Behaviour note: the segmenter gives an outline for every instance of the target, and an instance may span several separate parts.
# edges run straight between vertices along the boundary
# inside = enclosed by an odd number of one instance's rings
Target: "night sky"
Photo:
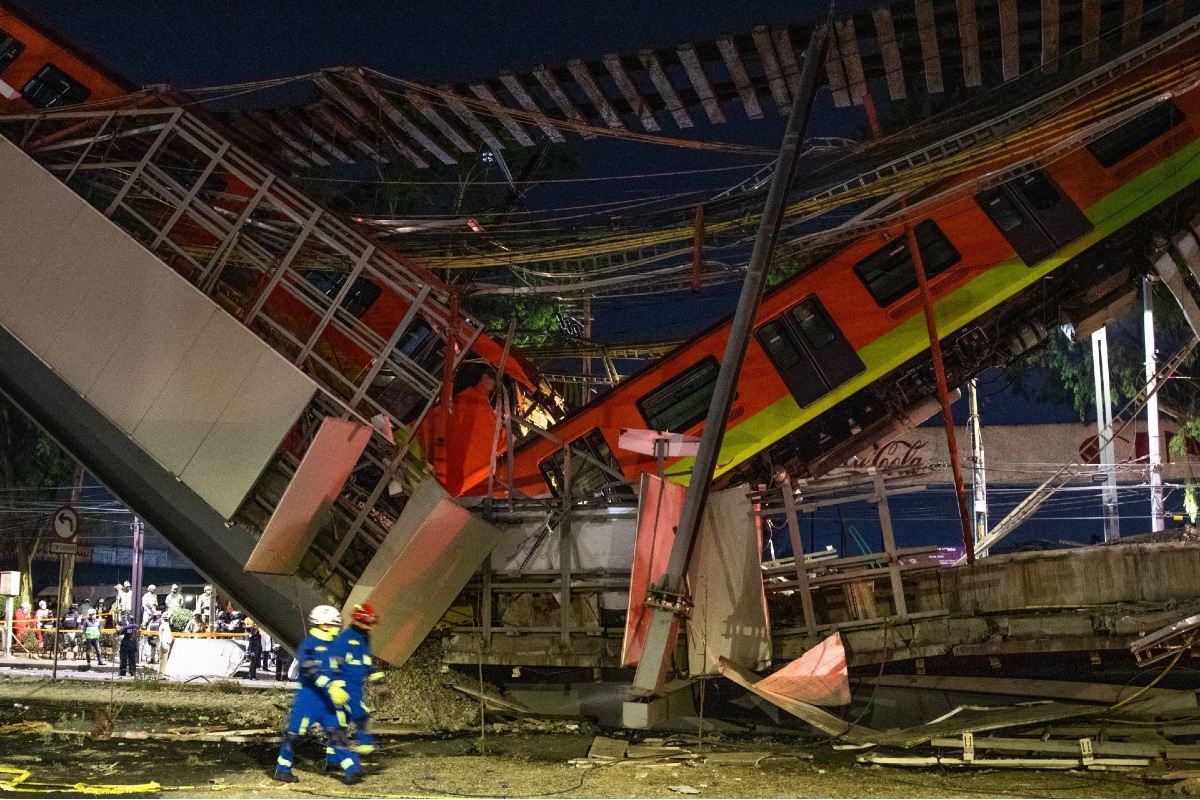
[[[333,2],[310,0],[191,0],[180,2],[21,0],[17,4],[136,84],[166,83],[185,90],[298,75],[334,65],[367,66],[394,76],[432,84],[494,77],[503,69],[521,71],[542,63],[561,67],[569,58],[593,59],[610,52],[630,53],[646,47],[665,47],[727,33],[746,33],[755,25],[796,23],[823,14],[827,4],[810,0],[657,0],[653,2],[566,3],[530,0],[477,3]],[[614,340],[680,335],[699,329],[733,309],[737,287],[725,287],[687,305],[688,313],[679,315],[679,298],[630,299],[598,306],[597,335]],[[623,175],[746,164],[747,174],[770,158],[704,153],[601,139],[586,143],[570,136],[586,176]],[[691,132],[680,132],[662,115],[665,134],[752,144],[775,151],[783,134],[783,119],[766,103],[764,120],[747,121],[739,108],[725,125],[700,124]],[[952,500],[938,490],[919,500],[900,501],[892,510],[899,518],[921,519],[918,507],[938,507],[924,523],[901,532],[902,545],[931,538],[950,545],[958,537]],[[997,396],[983,401],[985,421],[995,424],[1029,420],[1068,421],[1072,415],[1068,409],[1047,409],[1014,400],[995,374],[980,392]],[[834,114],[827,87],[820,94],[810,134],[840,133],[863,125],[858,108]],[[622,181],[603,190],[629,199],[670,189],[659,184]],[[1027,534],[1055,540],[1066,532],[1052,522],[1034,526]],[[581,183],[578,196],[594,203],[598,186]],[[564,203],[560,197],[533,192],[528,202]],[[954,410],[965,420],[965,401]]]

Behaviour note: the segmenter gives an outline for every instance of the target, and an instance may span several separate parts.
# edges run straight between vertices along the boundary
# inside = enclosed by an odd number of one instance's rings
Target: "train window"
[[[812,348],[819,349],[835,341],[836,335],[831,323],[820,309],[816,300],[812,298],[797,305],[790,313],[793,317]]]
[[[356,278],[350,289],[342,300],[341,307],[354,316],[361,318],[382,293],[380,286],[362,276]],[[346,280],[346,274],[320,270],[306,270],[302,274],[310,283],[323,293],[331,298],[336,297]]]
[[[91,95],[89,89],[54,65],[49,63],[44,66],[26,83],[21,92],[25,100],[38,109],[77,104],[84,101]]]
[[[809,296],[783,315],[759,327],[756,332],[757,338],[799,406],[805,407],[865,370],[865,366],[851,345],[828,315],[816,296]]]
[[[571,457],[570,489],[572,497],[632,497],[632,488],[619,477],[622,473],[619,464],[599,429],[595,428],[570,443]],[[539,469],[554,495],[562,496],[566,482],[564,470],[566,454],[560,449],[539,463]],[[603,468],[598,464],[604,464],[609,470]]]
[[[439,374],[444,363],[445,341],[442,337],[437,336],[430,324],[422,318],[418,317],[409,326],[395,347],[430,374]]]
[[[635,404],[650,429],[683,433],[706,418],[719,370],[717,358],[708,356],[658,388],[638,399]]]
[[[1110,168],[1184,121],[1184,115],[1174,103],[1168,100],[1156,105],[1150,109],[1091,142],[1087,148],[1102,166]]]
[[[1092,229],[1091,223],[1070,198],[1055,185],[1049,175],[1041,171],[1034,171],[1009,181],[998,187],[980,192],[975,198],[980,207],[996,226],[1026,265],[1033,266]]]
[[[0,29],[0,74],[23,52],[25,48],[24,44],[11,35]]]
[[[855,266],[855,271],[879,306],[885,308],[917,288],[918,284],[913,263],[904,238],[899,238],[871,254]],[[942,273],[961,260],[959,253],[932,220],[925,220],[913,228],[928,279]]]

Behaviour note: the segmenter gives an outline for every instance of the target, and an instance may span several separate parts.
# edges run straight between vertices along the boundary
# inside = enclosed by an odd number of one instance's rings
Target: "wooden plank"
[[[1002,58],[1002,78],[1006,81],[1016,78],[1020,73],[1019,34],[1019,21],[1016,0],[998,0]]]
[[[999,681],[990,676],[981,677],[929,675],[885,675],[877,678],[863,678],[862,683],[933,691],[996,694],[1018,697],[1045,698],[1111,705],[1130,696],[1133,690],[1127,686],[1085,682],[1011,678]],[[1195,691],[1152,688],[1144,692],[1140,697],[1157,699],[1170,704],[1174,710],[1197,710]]]
[[[247,116],[275,137],[281,140],[290,148],[318,166],[329,166],[331,162],[318,152],[312,144],[301,140],[294,132],[290,131],[279,121],[264,110],[251,110],[246,112]]]
[[[793,96],[799,90],[800,72],[795,50],[788,29],[784,27],[772,27],[770,30],[782,71],[789,90]]]
[[[457,163],[455,158],[418,127],[386,96],[375,87],[365,76],[357,75],[356,84],[366,99],[375,105],[385,116],[391,122],[429,153],[443,163],[448,165]]]
[[[505,111],[505,107],[486,84],[479,83],[468,85],[472,92],[480,100],[489,104],[489,110],[519,143],[528,147],[534,144],[533,140],[513,117]]]
[[[906,88],[903,70],[903,63],[896,40],[893,18],[889,7],[884,6],[872,9],[872,17],[875,24],[877,41],[884,64],[890,99],[897,100],[906,98]]]
[[[238,127],[245,135],[269,152],[276,152],[294,165],[307,168],[313,166],[312,162],[263,128],[251,117],[244,111],[232,111],[229,116],[234,125]]]
[[[442,117],[425,96],[415,90],[409,89],[404,92],[404,96],[408,102],[422,114],[446,139],[463,153],[473,153],[475,149],[446,119]]]
[[[1011,738],[975,737],[973,741],[975,750],[992,750],[1008,752],[1023,752],[1082,756],[1081,741],[1059,740],[1043,740],[1039,738]],[[1091,746],[1094,755],[1104,757],[1133,757],[1160,758],[1163,753],[1162,748],[1152,744],[1132,743],[1123,743],[1093,740]],[[963,748],[962,737],[951,738],[934,738],[930,743],[932,747]]]
[[[907,748],[938,738],[961,735],[966,732],[975,733],[1014,727],[1038,725],[1051,721],[1094,714],[1104,710],[1102,706],[1087,704],[1051,703],[977,712],[969,711],[928,724],[898,731],[888,731],[875,742],[879,744],[891,744]]]
[[[1057,74],[1059,65],[1060,39],[1060,27],[1059,0],[1041,0],[1042,29],[1041,34],[1041,63],[1043,71],[1047,74]]]
[[[716,43],[749,119],[760,119],[764,116],[755,90],[732,37],[725,35],[716,38]]]
[[[517,75],[510,71],[506,70],[500,73],[499,78],[502,83],[516,102],[526,111],[536,116],[534,121],[550,140],[557,143],[565,142],[565,138],[558,129],[551,125],[548,117],[521,83]]]
[[[1084,66],[1095,64],[1099,57],[1099,45],[1101,22],[1101,0],[1083,0],[1082,7],[1082,22],[1081,59]]]
[[[667,109],[672,115],[680,128],[692,128],[694,124],[654,51],[648,49],[640,51],[639,56],[653,84],[663,99]]]
[[[957,0],[958,24],[963,61],[964,82],[966,87],[976,87],[982,85],[979,44],[975,0]]]
[[[309,111],[320,118],[328,128],[334,131],[337,135],[348,141],[357,149],[362,152],[374,161],[383,164],[390,163],[390,159],[380,152],[368,142],[362,138],[358,131],[341,118],[335,106],[326,98],[309,107]]]
[[[772,96],[780,113],[785,114],[789,113],[791,103],[790,94],[779,61],[776,57],[774,46],[771,39],[770,31],[767,26],[756,26],[752,31],[752,37],[764,69]]]
[[[570,98],[549,69],[541,65],[533,69],[534,77],[568,119],[578,125],[585,126],[589,124],[586,118]],[[576,131],[585,138],[595,138],[595,133],[585,130]]]
[[[645,130],[649,132],[657,132],[661,129],[649,104],[633,82],[626,70],[619,54],[606,54],[603,58],[603,62],[611,77]]]
[[[1121,43],[1122,50],[1135,46],[1140,37],[1141,26],[1143,11],[1143,0],[1124,0],[1122,16]]]
[[[847,17],[843,20],[835,20],[834,25],[843,64],[845,68],[846,79],[851,98],[855,105],[862,105],[867,89],[862,62],[852,17]]]
[[[726,122],[726,118],[721,108],[712,86],[695,51],[694,45],[686,43],[677,47],[676,51],[692,86],[706,113],[713,124],[718,124]]]
[[[503,150],[503,145],[497,136],[470,110],[462,99],[447,85],[440,85],[439,89],[442,93],[442,98],[450,109],[484,142],[494,150]]]
[[[419,168],[428,168],[428,162],[403,142],[384,128],[375,115],[368,113],[365,107],[350,97],[323,74],[314,77],[314,82],[335,105],[343,109],[354,119],[373,131],[380,137],[379,141],[387,145]]]
[[[836,40],[830,42],[826,52],[826,74],[836,107],[840,108],[849,107],[852,103],[843,68],[839,49]]]
[[[932,94],[944,92],[944,86],[941,62],[932,0],[915,0],[915,8],[918,25],[918,31],[925,71],[927,91]]]
[[[278,119],[291,130],[298,132],[304,139],[312,143],[338,160],[346,164],[354,164],[356,160],[339,147],[333,140],[337,134],[326,130],[325,135],[312,124],[290,107],[278,107],[274,110]]]
[[[627,740],[596,735],[586,757],[591,760],[598,760],[611,763],[625,759],[628,744]]]
[[[604,93],[594,79],[586,63],[580,59],[573,59],[568,62],[567,67],[572,76],[596,109],[598,113],[608,127],[615,129],[624,129],[624,124]]]

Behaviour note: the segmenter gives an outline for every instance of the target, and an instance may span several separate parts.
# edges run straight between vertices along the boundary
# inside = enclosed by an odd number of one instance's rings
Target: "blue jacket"
[[[350,626],[339,634],[334,643],[335,656],[340,664],[340,673],[346,683],[346,688],[351,695],[360,697],[367,682],[377,685],[383,683],[386,674],[374,666],[370,649],[369,634]]]
[[[334,649],[335,635],[314,626],[297,650],[296,656],[299,667],[298,679],[302,690],[306,689],[318,695],[329,702],[331,708],[336,705],[329,696],[330,687],[336,685],[346,688],[346,682],[339,669],[339,662]]]

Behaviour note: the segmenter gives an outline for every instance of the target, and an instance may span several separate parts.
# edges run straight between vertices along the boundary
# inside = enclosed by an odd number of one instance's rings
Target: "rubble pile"
[[[430,730],[459,731],[479,725],[479,707],[478,702],[444,685],[448,675],[441,672],[441,640],[429,639],[420,646],[403,666],[387,670],[387,681],[390,691],[376,698],[376,721],[411,725]]]

